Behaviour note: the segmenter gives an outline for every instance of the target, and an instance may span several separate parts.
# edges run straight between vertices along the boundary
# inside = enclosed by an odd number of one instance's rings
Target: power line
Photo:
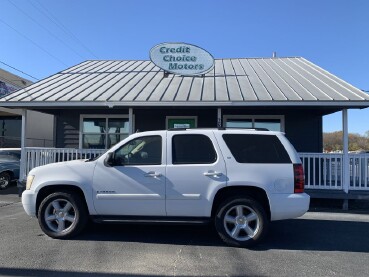
[[[36,0],[36,1],[41,8],[45,11],[43,11],[36,6],[30,1],[29,3],[40,12],[43,14],[52,22],[77,42],[87,51],[93,56],[98,59],[98,57],[80,40],[68,29],[43,5],[38,1]]]
[[[68,65],[45,49],[29,38],[11,26],[1,19],[0,18],[0,22],[1,22],[8,27],[13,30],[17,33],[24,38],[29,41],[37,47],[46,53],[51,57],[53,58],[62,64],[67,67]]]
[[[23,10],[10,0],[7,1],[14,6],[17,9],[30,19],[40,27],[49,33],[49,35],[53,36],[56,39],[72,51],[81,58],[84,59],[86,59],[78,53],[71,47],[68,45],[62,40],[45,27],[39,23],[33,18],[29,15]]]
[[[2,61],[0,61],[0,63],[1,63],[9,67],[10,68],[11,68],[21,73],[34,79],[38,81],[39,81],[39,79],[35,77],[33,77],[33,76],[22,71]]]

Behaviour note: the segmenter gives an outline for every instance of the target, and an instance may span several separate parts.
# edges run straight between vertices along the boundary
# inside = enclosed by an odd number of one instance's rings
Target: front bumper
[[[34,191],[30,190],[24,190],[22,194],[22,204],[25,211],[29,216],[36,217],[36,201],[37,195]]]
[[[310,202],[310,196],[305,193],[299,193],[295,194],[273,194],[270,198],[271,221],[277,220],[297,218],[303,215],[308,211]]]

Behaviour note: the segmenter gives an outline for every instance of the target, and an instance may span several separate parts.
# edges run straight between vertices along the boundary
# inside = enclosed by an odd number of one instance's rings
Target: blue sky
[[[160,42],[185,42],[197,45],[207,50],[216,58],[259,57],[271,57],[274,50],[279,57],[294,56],[302,56],[362,90],[369,90],[369,1],[365,0],[230,0],[208,0],[162,1],[138,0],[133,1],[115,0],[78,0],[73,1],[61,0],[56,1],[44,0],[0,0],[0,62],[4,62],[37,78],[41,79],[88,59],[149,59],[149,49]],[[369,109],[363,110],[349,110],[349,132],[364,134],[369,129]],[[341,129],[341,115],[338,113],[324,118],[324,131],[330,132]],[[1,63],[0,68],[22,75]]]

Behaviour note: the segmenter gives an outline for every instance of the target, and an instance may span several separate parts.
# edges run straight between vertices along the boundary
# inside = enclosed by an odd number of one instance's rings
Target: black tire
[[[65,239],[70,238],[80,233],[86,225],[88,221],[88,212],[85,203],[78,194],[71,192],[56,192],[47,196],[41,203],[38,212],[38,219],[40,227],[45,234],[52,238]]]
[[[263,206],[253,199],[249,197],[244,197],[240,198],[232,198],[228,199],[221,204],[216,212],[214,220],[216,229],[219,235],[225,243],[231,246],[242,247],[250,247],[255,245],[263,239],[268,230],[269,222],[267,215]]]
[[[11,175],[9,173],[5,172],[1,172],[0,175],[0,190],[5,189],[10,185],[11,181]]]

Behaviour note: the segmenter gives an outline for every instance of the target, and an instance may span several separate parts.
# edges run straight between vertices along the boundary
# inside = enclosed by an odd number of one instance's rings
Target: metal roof
[[[86,61],[49,77],[6,96],[0,99],[0,106],[34,107],[69,106],[186,106],[271,106],[275,105],[284,106],[332,106],[369,107],[369,95],[303,58],[295,57],[291,58],[262,58],[216,59],[214,68],[203,76],[186,77],[170,74],[166,76],[162,70],[154,65],[151,61],[136,61],[98,60]]]

